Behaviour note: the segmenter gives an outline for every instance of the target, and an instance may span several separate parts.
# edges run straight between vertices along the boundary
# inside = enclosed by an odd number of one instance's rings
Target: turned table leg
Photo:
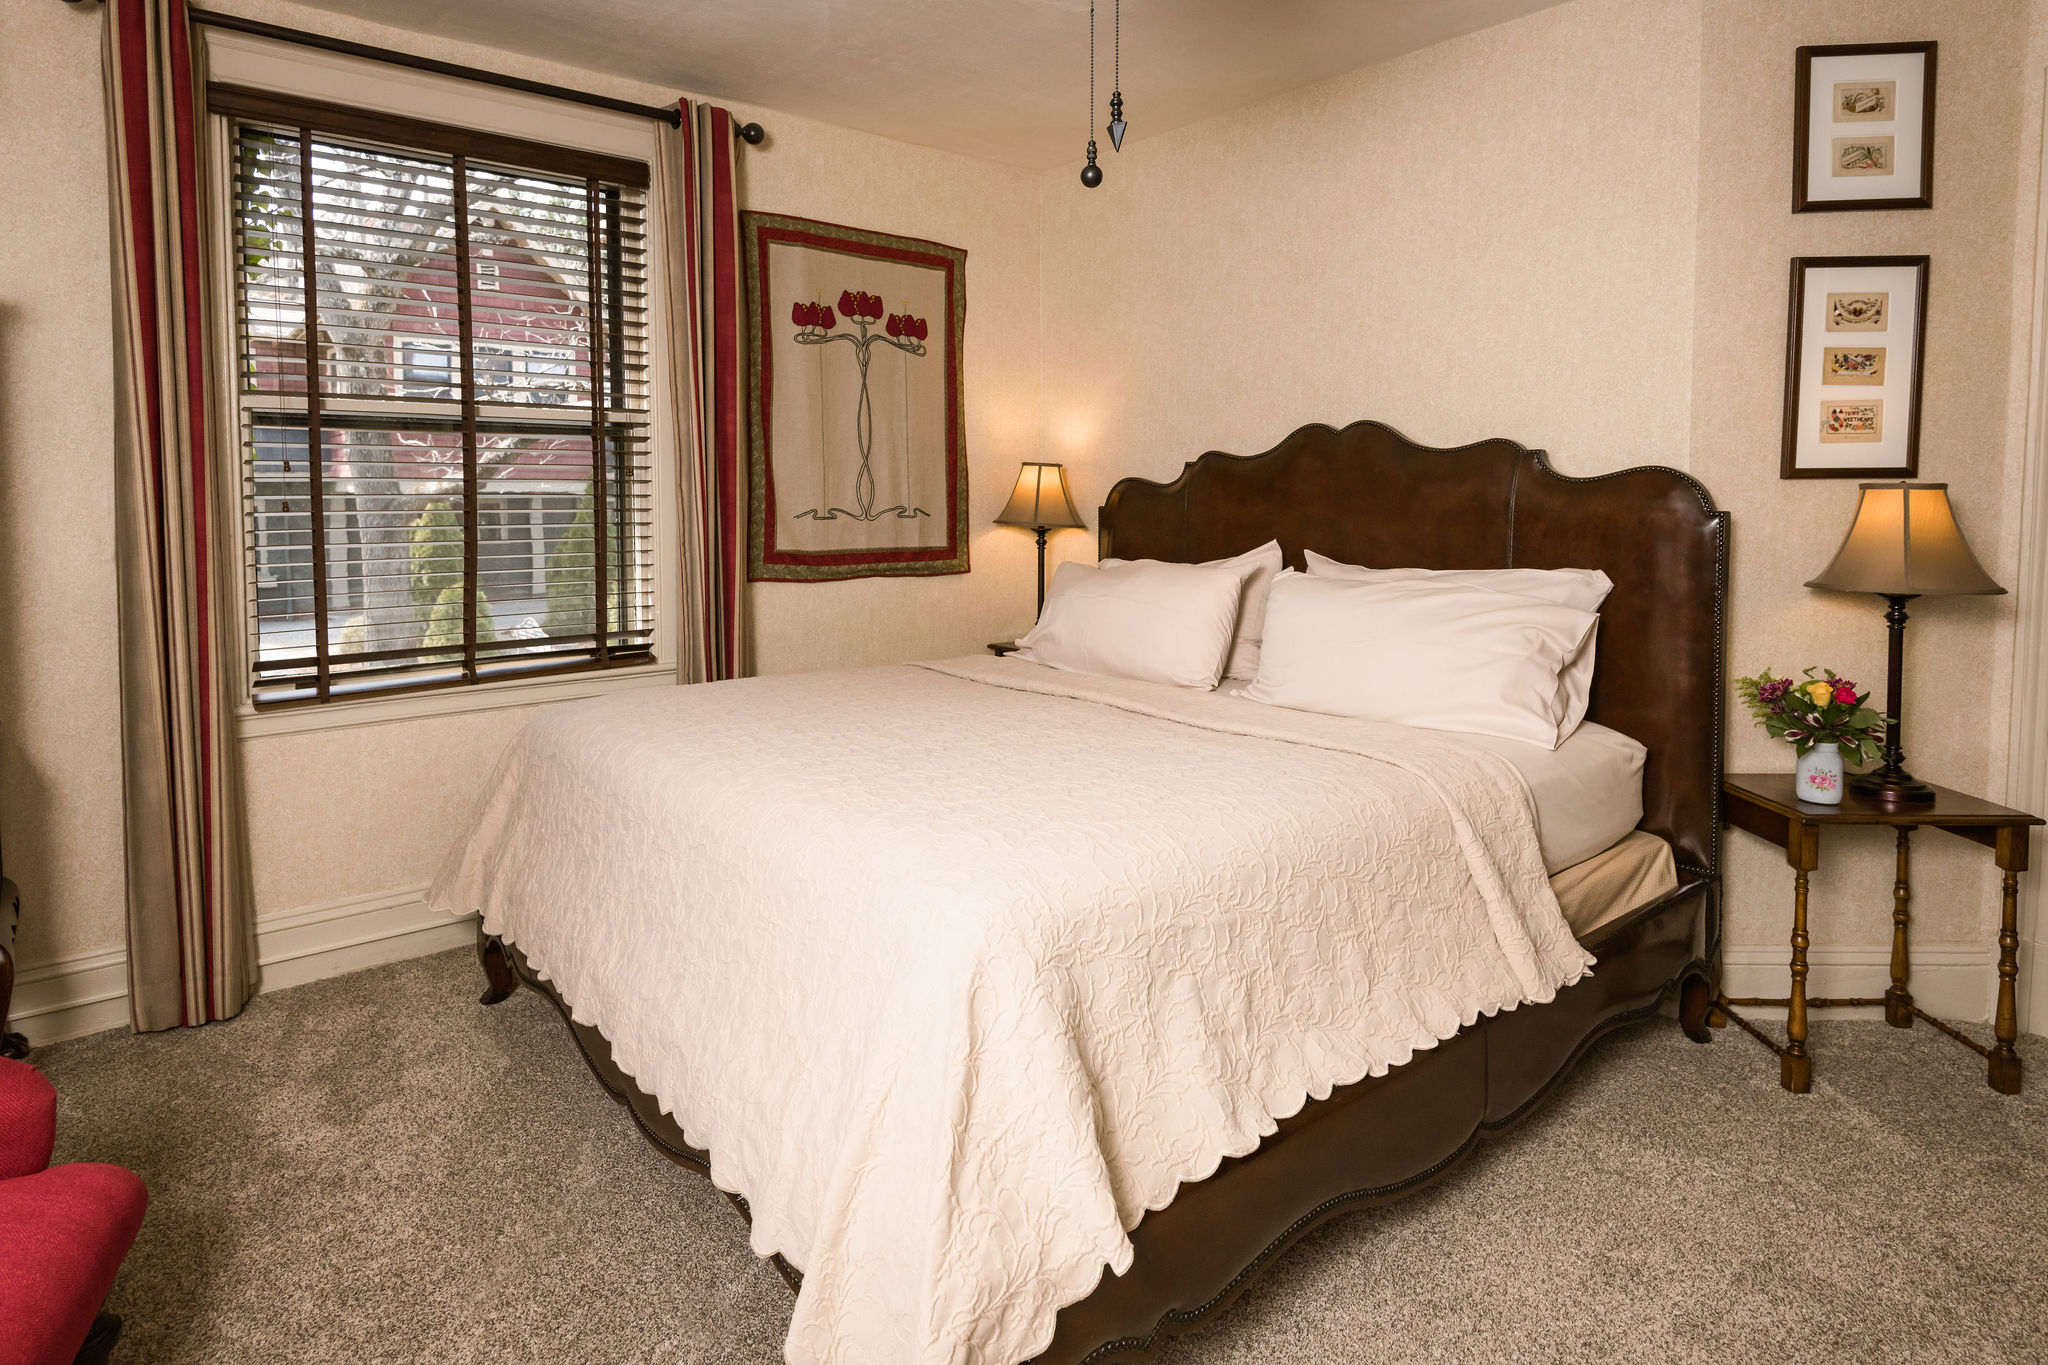
[[[1909,969],[1908,935],[1910,890],[1909,883],[1909,845],[1911,826],[1902,826],[1897,831],[1896,873],[1894,888],[1893,934],[1890,965],[1891,983],[1884,996],[1884,1011],[1886,1022],[1896,1028],[1911,1028],[1914,1022],[1912,997],[1908,987]]]
[[[1994,1031],[1996,1042],[1988,1056],[1988,1082],[1995,1091],[2007,1094],[2019,1094],[2022,1087],[2022,1065],[2014,1047],[2017,1035],[2016,1012],[2017,951],[2019,942],[2017,928],[2018,872],[2008,868],[2003,875],[2002,915],[1999,938],[1998,987]]]
[[[1808,1024],[1805,986],[1808,973],[1807,952],[1810,942],[1807,927],[1808,871],[1799,867],[1795,872],[1794,895],[1794,925],[1791,940],[1790,988],[1787,1012],[1788,1046],[1781,1055],[1781,1085],[1792,1093],[1806,1093],[1810,1090],[1811,1060],[1807,1051]]]

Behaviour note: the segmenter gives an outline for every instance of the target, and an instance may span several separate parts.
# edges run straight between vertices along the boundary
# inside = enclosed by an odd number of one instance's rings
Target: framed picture
[[[965,251],[937,243],[774,214],[747,212],[740,215],[750,321],[750,579],[814,581],[873,576],[939,575],[968,572],[968,498],[961,372]]]
[[[1922,369],[1930,257],[1922,256],[1796,257],[1791,264],[1787,371],[1781,478],[1916,478]]]
[[[1930,208],[1932,192],[1937,42],[1804,46],[1797,50],[1794,146],[1793,212]]]

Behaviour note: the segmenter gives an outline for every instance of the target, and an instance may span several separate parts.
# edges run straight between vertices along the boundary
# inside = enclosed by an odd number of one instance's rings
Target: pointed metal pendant
[[[1111,106],[1112,119],[1106,127],[1114,150],[1120,151],[1121,145],[1127,125],[1122,116],[1122,103],[1120,90],[1112,93]]]

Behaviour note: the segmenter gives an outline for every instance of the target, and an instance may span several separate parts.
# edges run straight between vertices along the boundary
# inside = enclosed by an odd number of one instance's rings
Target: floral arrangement
[[[1865,764],[1877,761],[1884,733],[1884,720],[1866,704],[1868,693],[1858,693],[1854,683],[1827,670],[1817,678],[1815,666],[1804,669],[1804,681],[1772,676],[1767,669],[1755,677],[1736,680],[1738,695],[1754,718],[1772,737],[1792,742],[1802,757],[1819,744],[1837,743],[1846,757]]]

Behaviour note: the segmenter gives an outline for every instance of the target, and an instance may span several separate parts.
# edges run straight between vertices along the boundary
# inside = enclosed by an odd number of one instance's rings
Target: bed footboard
[[[1088,1365],[1143,1354],[1161,1339],[1198,1329],[1226,1310],[1244,1288],[1309,1231],[1330,1219],[1391,1202],[1426,1187],[1456,1167],[1482,1140],[1506,1132],[1528,1116],[1601,1036],[1653,1014],[1667,994],[1708,970],[1691,951],[1714,889],[1712,881],[1695,880],[1613,925],[1589,945],[1600,957],[1594,973],[1546,1004],[1519,1008],[1484,1020],[1387,1074],[1341,1088],[1283,1121],[1254,1154],[1225,1161],[1210,1179],[1183,1187],[1168,1207],[1149,1214],[1132,1233],[1135,1261],[1124,1276],[1105,1276],[1095,1293],[1061,1311],[1053,1341],[1034,1365]],[[489,984],[481,1002],[497,1004],[523,983],[553,1003],[598,1081],[626,1108],[647,1139],[678,1165],[708,1174],[709,1155],[689,1145],[677,1123],[615,1063],[600,1031],[574,1022],[565,1001],[526,965],[519,949],[479,930],[478,955]],[[801,1288],[801,1274],[779,1256],[771,1258],[791,1289]],[[728,1195],[744,1217],[746,1201]]]

